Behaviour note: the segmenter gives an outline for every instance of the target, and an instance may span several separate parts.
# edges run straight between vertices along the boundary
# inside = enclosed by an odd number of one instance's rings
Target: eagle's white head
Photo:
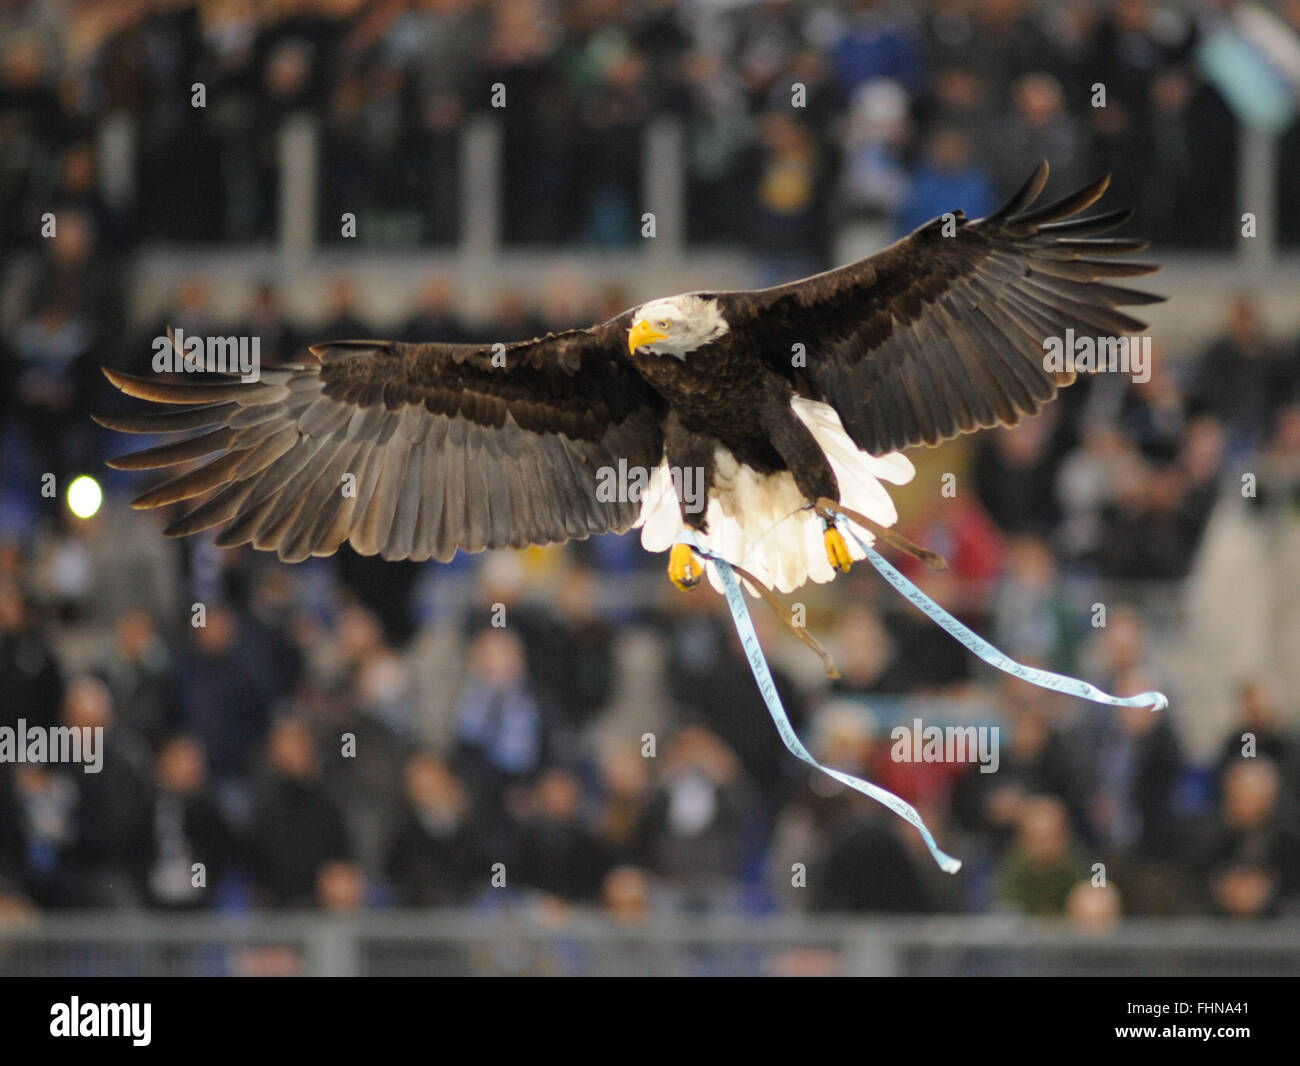
[[[715,299],[692,294],[687,294],[652,301],[634,310],[628,338],[629,351],[671,356],[681,359],[725,334],[730,329]]]

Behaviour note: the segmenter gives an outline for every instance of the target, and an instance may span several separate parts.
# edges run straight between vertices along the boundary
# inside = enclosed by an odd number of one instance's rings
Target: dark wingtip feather
[[[159,381],[105,368],[103,372],[113,385],[126,395],[159,403],[193,405],[219,403],[238,399],[249,395],[248,389],[257,386],[257,382],[245,383],[239,381],[214,383],[175,383]]]
[[[226,427],[220,427],[207,433],[127,454],[107,460],[107,465],[114,469],[129,470],[156,469],[183,463],[224,449],[232,440],[232,431]]]
[[[1045,157],[1035,170],[1017,192],[1000,208],[983,221],[988,222],[1000,222],[1024,210],[1038,198],[1050,174],[1050,167]]]
[[[1061,238],[1050,244],[1051,248],[1074,250],[1091,254],[1114,254],[1140,252],[1150,247],[1150,241],[1138,238],[1112,237],[1114,238]]]
[[[236,405],[229,402],[215,404],[192,406],[184,409],[137,415],[116,415],[94,414],[90,416],[95,423],[111,431],[135,434],[159,434],[180,432],[203,428],[220,424]]]
[[[1088,208],[1103,196],[1111,183],[1111,176],[1107,174],[1073,192],[1038,208],[1017,213],[1007,220],[1011,227],[1034,227],[1043,223],[1050,223],[1076,214]]]
[[[106,366],[101,366],[101,371],[109,382],[115,386],[118,390],[128,394],[128,388],[134,377],[123,372],[114,370]]]
[[[1071,218],[1056,222],[1048,222],[1037,227],[1040,234],[1055,235],[1069,233],[1073,234],[1102,233],[1118,227],[1129,221],[1136,212],[1132,207],[1120,208],[1083,218]]]

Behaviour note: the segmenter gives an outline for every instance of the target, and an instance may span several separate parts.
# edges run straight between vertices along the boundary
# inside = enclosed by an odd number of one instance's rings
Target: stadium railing
[[[304,913],[247,916],[70,914],[50,916],[0,930],[0,976],[258,975],[470,975],[521,974],[626,975],[994,975],[1259,976],[1300,974],[1300,921],[1291,919],[1245,925],[1207,920],[1127,921],[1101,932],[1010,915],[922,918],[657,916],[639,924],[621,924],[594,912],[525,908],[484,911],[372,912],[350,917]]]

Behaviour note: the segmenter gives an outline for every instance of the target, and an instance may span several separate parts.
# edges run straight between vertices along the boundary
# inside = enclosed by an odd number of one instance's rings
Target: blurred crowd
[[[1102,926],[1124,915],[1272,916],[1300,910],[1300,745],[1293,648],[1231,676],[1214,757],[1191,756],[1177,713],[1181,681],[1165,656],[1183,631],[1174,602],[1210,565],[1263,566],[1273,632],[1296,632],[1300,542],[1300,339],[1271,334],[1249,292],[1238,295],[1217,335],[1193,351],[1155,349],[1146,381],[1109,373],[1079,382],[1038,419],[946,447],[951,495],[931,467],[902,498],[903,533],[948,557],[946,574],[910,573],[930,595],[1020,661],[1080,674],[1111,692],[1169,691],[1176,709],[1162,714],[1091,707],[989,675],[956,643],[864,572],[806,592],[809,626],[830,647],[843,676],[835,681],[759,607],[756,614],[794,724],[822,761],[877,781],[915,803],[964,873],[940,875],[909,826],[784,752],[719,600],[709,589],[678,595],[632,536],[427,565],[387,564],[350,553],[289,568],[252,552],[160,537],[167,517],[126,508],[139,480],[104,470],[103,459],[124,449],[87,418],[122,403],[97,376],[100,364],[144,371],[165,324],[195,335],[257,335],[265,364],[300,356],[305,342],[380,333],[350,280],[336,279],[319,321],[291,318],[275,282],[252,282],[239,320],[223,320],[202,277],[181,278],[158,322],[131,319],[124,257],[138,240],[253,240],[273,232],[278,124],[304,109],[324,122],[325,211],[385,212],[430,242],[455,236],[458,132],[505,84],[506,230],[511,241],[615,243],[636,234],[642,130],[660,112],[686,120],[693,240],[744,244],[820,266],[834,227],[865,217],[900,230],[960,203],[976,215],[1023,178],[1024,161],[1049,156],[1060,189],[1107,168],[1158,241],[1211,246],[1231,239],[1235,126],[1189,58],[1201,22],[1151,3],[700,4],[402,2],[0,3],[0,248],[33,245],[0,345],[0,724],[102,726],[104,770],[0,762],[0,908],[214,910],[492,905],[505,898],[594,905],[624,922],[679,911],[1027,912]],[[453,279],[430,276],[397,333],[409,339],[511,339],[599,319],[626,306],[624,293],[555,274],[538,302],[503,286],[488,322],[466,320]],[[1001,768],[896,762],[889,730],[919,717],[928,724],[998,725]],[[76,519],[40,488],[91,470],[107,487],[107,504],[92,520]],[[139,188],[119,197],[96,171],[106,151],[130,151]],[[36,241],[43,210],[58,211],[57,236]],[[1088,105],[1093,82],[1107,85],[1107,108]],[[206,85],[206,108],[190,107],[192,84]]]
[[[660,115],[678,118],[685,132],[689,240],[784,248],[789,261],[824,263],[834,230],[861,219],[903,231],[960,203],[975,218],[1016,187],[1039,157],[1053,161],[1052,194],[1108,170],[1121,200],[1139,206],[1146,234],[1165,244],[1223,248],[1235,238],[1237,126],[1220,90],[1202,74],[1197,48],[1233,5],[1228,2],[965,0],[772,0],[752,3],[602,0],[148,0],[3,0],[0,14],[0,244],[34,243],[50,206],[83,209],[114,248],[140,240],[239,241],[274,238],[285,123],[308,117],[320,132],[321,236],[339,241],[343,211],[365,219],[365,238],[382,243],[449,242],[457,238],[461,138],[471,117],[491,114],[502,128],[504,238],[510,243],[632,243],[642,230],[644,131]],[[1279,189],[1300,172],[1299,123],[1283,140]],[[1284,202],[1281,221],[1286,241],[1300,236],[1300,221]],[[1286,2],[1278,13],[1300,28],[1300,3]],[[114,172],[98,180],[104,159]]]
[[[832,683],[760,606],[758,614],[793,720],[822,760],[888,786],[917,805],[968,869],[956,880],[936,872],[911,828],[867,800],[809,772],[781,748],[717,595],[675,593],[634,535],[435,564],[386,563],[351,553],[290,568],[247,550],[220,552],[205,538],[174,542],[158,535],[167,517],[125,508],[139,480],[101,467],[121,446],[84,417],[114,401],[89,373],[81,402],[75,363],[9,364],[0,547],[0,724],[102,725],[107,741],[104,770],[0,764],[0,890],[13,906],[207,908],[476,904],[517,896],[603,905],[629,920],[658,908],[913,911],[1010,909],[1104,923],[1124,914],[1274,915],[1300,907],[1300,763],[1293,689],[1258,669],[1234,675],[1219,754],[1192,759],[1177,724],[1181,681],[1163,654],[1180,633],[1175,603],[1211,554],[1262,564],[1279,590],[1277,625],[1296,625],[1293,581],[1300,558],[1300,398],[1295,341],[1270,336],[1245,293],[1205,350],[1175,360],[1157,348],[1145,383],[1112,373],[1083,379],[1038,419],[936,451],[955,479],[951,494],[931,465],[903,501],[905,534],[946,554],[949,572],[911,574],[930,595],[1019,660],[1081,675],[1120,695],[1160,688],[1174,697],[1173,712],[1110,711],[988,676],[964,649],[866,573],[838,579],[829,595],[805,589],[810,627],[829,644],[843,677]],[[1002,738],[1000,768],[895,762],[889,730],[919,717],[927,724],[997,724]],[[294,327],[270,287],[251,289],[247,329],[268,342],[291,336],[373,335],[349,283],[337,282],[328,322]],[[453,285],[434,277],[411,315],[410,336],[474,334],[456,319]],[[107,505],[83,521],[37,488],[83,470],[101,471]],[[214,319],[202,281],[181,281],[166,320],[196,334],[231,331]],[[508,297],[490,335],[534,332],[550,312]],[[1231,532],[1210,552],[1214,516],[1229,511],[1264,538],[1266,554]],[[1232,670],[1227,646],[1212,650],[1213,666]],[[610,295],[565,289],[581,305]]]

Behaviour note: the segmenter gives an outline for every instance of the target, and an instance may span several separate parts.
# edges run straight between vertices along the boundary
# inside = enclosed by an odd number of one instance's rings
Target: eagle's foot
[[[679,590],[689,591],[698,585],[704,573],[702,564],[689,545],[684,543],[676,543],[671,549],[668,570],[669,579]]]
[[[824,541],[827,557],[832,567],[841,572],[846,573],[850,571],[853,561],[848,544],[842,533],[834,526],[829,526],[824,532]]]
[[[838,515],[838,508],[835,501],[823,496],[812,505],[817,514],[821,517],[824,525],[824,544],[828,560],[833,568],[843,573],[849,573],[853,560],[847,541],[836,525],[836,519]]]

